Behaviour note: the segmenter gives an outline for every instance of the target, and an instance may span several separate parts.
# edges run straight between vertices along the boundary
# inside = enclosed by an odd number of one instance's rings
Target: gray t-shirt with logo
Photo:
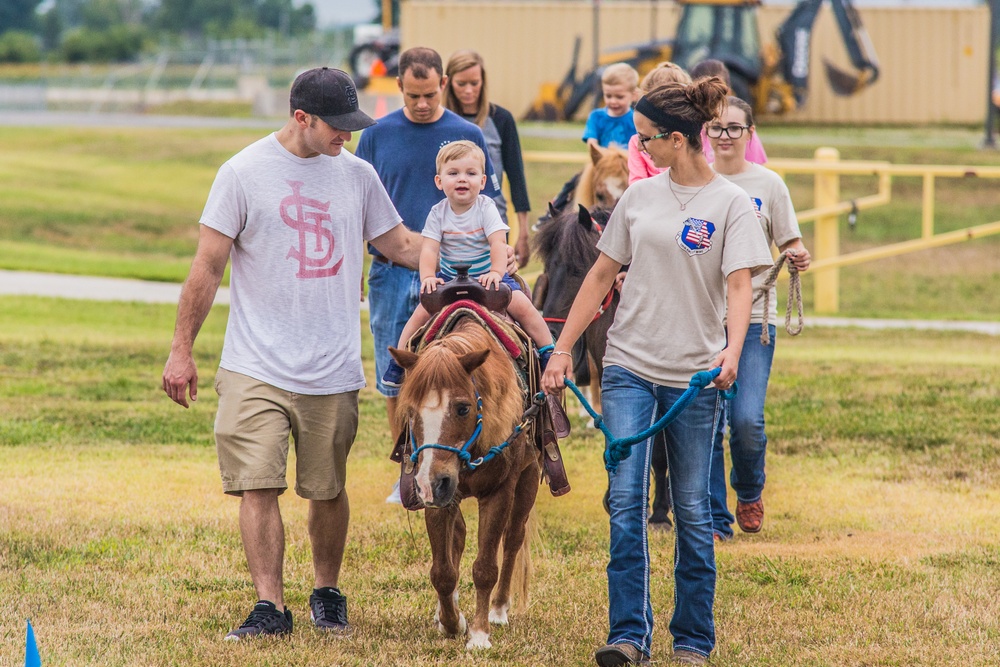
[[[769,245],[773,243],[777,247],[800,238],[801,234],[794,208],[788,189],[783,179],[775,172],[758,164],[749,163],[749,168],[743,172],[731,175],[719,174],[738,186],[748,194]],[[751,323],[763,323],[764,301],[761,297],[754,302],[751,318]],[[777,319],[777,298],[776,289],[773,285],[770,290],[769,305],[769,322],[773,324]],[[767,276],[763,273],[754,277],[753,284],[755,296],[761,288]]]
[[[618,263],[630,264],[614,323],[610,330],[604,365],[618,365],[653,383],[685,389],[694,373],[708,369],[725,345],[726,277],[734,271],[747,268],[757,274],[773,264],[768,247],[745,191],[718,176],[703,188],[669,184],[669,170],[631,185],[618,203],[598,244],[599,250]]]

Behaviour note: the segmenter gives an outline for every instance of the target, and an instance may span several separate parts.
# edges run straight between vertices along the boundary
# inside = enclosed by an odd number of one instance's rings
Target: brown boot
[[[649,658],[642,653],[638,648],[631,644],[623,643],[606,645],[595,652],[595,659],[597,664],[601,667],[621,667],[629,665],[649,665]]]
[[[751,502],[737,501],[736,516],[737,522],[741,530],[746,533],[758,533],[761,529],[764,516],[764,508],[762,499]]]

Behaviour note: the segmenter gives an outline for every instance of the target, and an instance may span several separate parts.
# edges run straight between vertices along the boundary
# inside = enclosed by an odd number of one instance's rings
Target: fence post
[[[814,279],[814,310],[818,313],[836,313],[839,309],[839,267],[816,272]],[[839,215],[824,215],[816,219],[813,255],[816,260],[832,258],[839,255]],[[814,189],[814,206],[818,209],[834,206],[840,201],[840,174],[832,172],[824,172],[820,170],[815,174]],[[836,148],[822,147],[816,150],[814,157],[817,162],[839,162],[839,152]]]

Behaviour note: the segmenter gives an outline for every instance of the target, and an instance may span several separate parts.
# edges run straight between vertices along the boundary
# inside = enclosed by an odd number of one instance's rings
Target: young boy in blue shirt
[[[636,133],[633,121],[632,105],[639,99],[639,76],[637,71],[626,63],[615,63],[606,67],[601,78],[602,91],[605,107],[592,110],[588,118],[582,139],[589,144],[595,144],[601,147],[616,145],[620,148],[626,149],[630,138]]]
[[[606,67],[601,78],[602,91],[605,107],[594,109],[589,115],[582,138],[588,145],[595,144],[603,148],[614,146],[626,151],[630,139],[636,132],[633,121],[632,105],[637,102],[640,96],[638,71],[626,63],[615,63]],[[564,185],[558,195],[551,201],[551,207],[560,212],[570,200],[570,196],[577,186],[579,173]],[[550,216],[546,213],[539,220],[536,226],[540,226],[549,220]]]

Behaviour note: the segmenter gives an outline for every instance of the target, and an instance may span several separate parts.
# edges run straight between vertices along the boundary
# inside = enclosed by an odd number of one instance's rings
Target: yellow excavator
[[[663,61],[670,60],[687,70],[703,60],[715,59],[723,62],[728,68],[734,93],[752,104],[758,113],[786,113],[804,104],[808,90],[810,44],[814,23],[824,0],[803,0],[797,3],[788,17],[778,28],[775,42],[761,46],[757,15],[761,0],[677,0],[682,8],[675,39],[655,41],[612,49],[599,57],[597,67],[578,77],[577,73],[581,39],[576,39],[571,67],[561,83],[544,83],[539,95],[525,116],[526,120],[564,120],[572,118],[585,102],[592,100],[594,108],[602,103],[600,78],[605,66],[615,62],[627,62],[637,69],[641,76]],[[824,58],[824,65],[830,85],[836,94],[847,96],[855,94],[878,80],[879,68],[875,50],[856,10],[849,0],[830,0],[848,55],[858,74],[842,71]]]

